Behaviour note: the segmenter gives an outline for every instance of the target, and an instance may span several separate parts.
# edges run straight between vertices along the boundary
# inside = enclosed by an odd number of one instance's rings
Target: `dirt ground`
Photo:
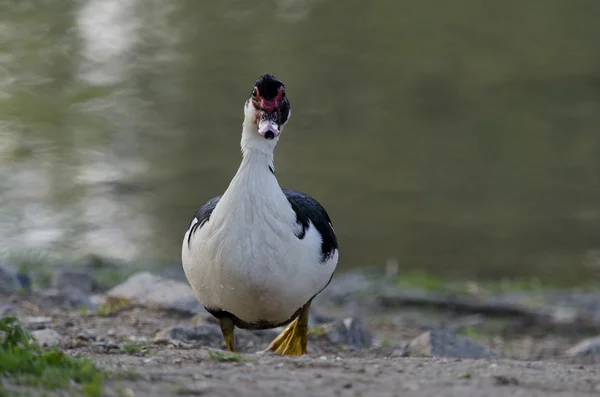
[[[208,396],[407,396],[437,397],[442,396],[559,396],[570,397],[600,395],[600,367],[563,364],[550,362],[522,362],[507,360],[481,360],[402,358],[375,359],[331,356],[292,358],[250,355],[247,362],[220,362],[211,359],[207,349],[177,350],[164,349],[149,358],[121,355],[94,355],[95,360],[106,368],[135,371],[143,375],[143,380],[109,382],[106,395],[150,396],[154,397],[175,395]]]
[[[274,333],[257,333],[238,331],[241,349],[246,352],[238,356],[222,356],[219,346],[193,345],[174,345],[170,343],[153,343],[161,331],[176,326],[185,326],[208,320],[181,316],[139,308],[132,308],[107,316],[55,309],[20,298],[12,301],[22,322],[28,329],[51,328],[63,336],[62,347],[72,355],[88,357],[112,374],[106,382],[103,395],[114,397],[211,396],[404,396],[461,396],[561,396],[570,397],[600,395],[600,365],[592,362],[557,360],[532,361],[501,359],[464,359],[404,357],[393,350],[333,348],[316,335],[310,336],[309,355],[297,359],[257,353],[266,346]],[[122,348],[130,340],[138,340],[132,349]]]

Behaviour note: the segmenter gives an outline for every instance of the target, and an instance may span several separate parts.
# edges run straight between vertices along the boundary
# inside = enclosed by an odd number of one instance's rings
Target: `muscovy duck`
[[[327,212],[316,200],[301,192],[281,189],[275,175],[273,153],[283,128],[290,118],[291,108],[284,84],[270,74],[264,74],[255,83],[245,104],[241,143],[242,158],[241,165],[223,195],[209,200],[195,214],[184,237],[182,248],[182,263],[187,278],[201,304],[219,321],[227,350],[235,351],[234,328],[255,329],[267,329],[288,325],[266,350],[285,355],[304,355],[307,349],[308,315],[311,302],[330,282],[338,261],[338,244],[335,232]]]

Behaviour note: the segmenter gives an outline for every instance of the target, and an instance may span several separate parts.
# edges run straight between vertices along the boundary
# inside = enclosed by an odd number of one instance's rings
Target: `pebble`
[[[566,351],[566,355],[571,357],[592,356],[600,356],[600,336],[596,336],[591,338],[585,339],[580,342]]]
[[[10,316],[14,316],[18,313],[16,307],[10,304],[0,304],[0,317]]]
[[[122,390],[122,393],[123,397],[135,397],[136,395],[134,391],[130,388],[126,388]]]
[[[27,317],[25,321],[31,325],[35,325],[51,323],[53,318],[49,317],[40,316],[37,316],[33,317]]]
[[[448,331],[441,329],[434,329],[423,333],[411,341],[408,346],[408,350],[412,356],[441,357],[478,358],[498,357],[496,353],[489,350],[472,340],[468,338],[456,335]]]
[[[61,290],[69,288],[75,288],[88,295],[101,289],[98,282],[93,275],[86,271],[71,269],[56,269],[52,276],[52,287]]]
[[[57,306],[65,306],[77,309],[84,307],[94,310],[96,306],[92,301],[88,295],[77,288],[71,286],[63,288],[64,289],[51,288],[39,291],[39,295],[51,303]]]
[[[3,265],[0,265],[0,293],[11,293],[15,291],[19,287],[19,283],[16,276],[15,272],[7,266]]]
[[[155,275],[148,272],[138,272],[133,275],[123,283],[116,286],[106,293],[106,298],[122,298],[148,308],[175,311],[186,314],[194,314],[206,312],[198,301],[192,289],[187,283],[166,278]]]
[[[372,346],[373,340],[373,336],[359,318],[355,317],[349,317],[342,320],[338,320],[332,323],[323,326],[323,331],[330,342],[336,345],[346,345],[358,348],[368,348]]]
[[[232,383],[236,383],[241,381],[250,382],[254,382],[255,378],[247,374],[245,374],[235,373],[229,377],[229,382]]]
[[[54,330],[46,328],[47,329],[36,330],[31,332],[31,334],[36,341],[37,341],[39,345],[46,347],[56,346],[61,344],[63,338],[59,333]]]

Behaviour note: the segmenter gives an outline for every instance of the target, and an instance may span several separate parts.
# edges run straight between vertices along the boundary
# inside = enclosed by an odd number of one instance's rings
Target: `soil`
[[[72,355],[88,357],[111,374],[105,384],[104,395],[117,397],[202,396],[413,396],[561,396],[570,397],[600,395],[600,365],[592,360],[555,358],[539,361],[511,359],[469,359],[404,357],[394,342],[386,348],[354,349],[331,346],[322,336],[312,334],[309,341],[309,355],[299,358],[281,357],[259,352],[266,347],[274,333],[238,332],[242,354],[231,356],[223,355],[217,340],[217,347],[167,343],[152,343],[165,329],[212,321],[201,316],[195,318],[137,307],[129,308],[108,316],[58,309],[32,297],[12,297],[11,306],[27,329],[50,328],[64,336],[63,348]],[[369,321],[376,338],[391,334],[402,334],[401,330],[391,330],[388,317],[385,327]],[[135,338],[139,343],[136,348],[124,349],[123,342]]]

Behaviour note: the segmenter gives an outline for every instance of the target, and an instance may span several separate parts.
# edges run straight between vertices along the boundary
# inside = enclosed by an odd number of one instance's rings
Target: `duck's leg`
[[[287,326],[285,330],[271,343],[267,350],[281,355],[300,356],[307,353],[308,317],[311,301],[308,301],[302,308],[297,318]]]
[[[219,320],[220,326],[226,345],[227,350],[233,352],[235,351],[235,346],[234,331],[235,327],[232,319],[227,317],[221,317]]]

